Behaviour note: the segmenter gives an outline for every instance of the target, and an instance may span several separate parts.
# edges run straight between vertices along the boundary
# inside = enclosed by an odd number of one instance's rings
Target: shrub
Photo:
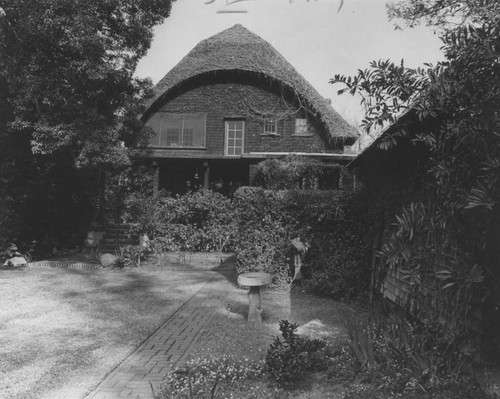
[[[441,393],[449,392],[448,388],[460,384],[468,384],[473,387],[471,370],[465,366],[463,354],[465,348],[450,347],[448,342],[435,332],[429,330],[420,322],[410,319],[400,311],[396,312],[393,310],[380,312],[376,308],[371,320],[349,320],[346,325],[348,336],[347,346],[341,351],[334,354],[329,370],[330,376],[349,383],[350,387],[346,397],[353,399],[370,398],[391,398],[401,397],[414,398],[441,397]],[[351,382],[364,382],[360,386]]]
[[[355,199],[349,194],[337,191],[303,190],[274,191],[256,187],[241,187],[235,193],[232,201],[220,194],[207,190],[191,192],[183,196],[170,196],[164,193],[156,198],[135,194],[128,198],[126,220],[137,223],[137,232],[147,232],[156,251],[235,251],[238,273],[260,271],[272,273],[274,285],[283,285],[291,282],[292,260],[291,240],[298,237],[304,242],[310,243],[311,247],[303,265],[304,275],[311,277],[307,285],[313,292],[338,299],[355,296],[367,289],[370,276],[368,271],[369,263],[366,259],[367,247],[362,233],[366,227],[364,213],[359,211],[360,206],[354,206]]]
[[[156,251],[174,251],[178,250],[191,251],[213,251],[222,252],[231,250],[235,234],[235,211],[230,200],[222,195],[206,189],[202,189],[198,191],[188,193],[182,196],[171,196],[166,193],[162,193],[157,197],[150,197],[140,194],[132,194],[127,201],[127,211],[125,215],[125,221],[137,223],[136,230],[147,233],[152,240]]]
[[[258,166],[254,184],[267,189],[278,190],[311,189],[329,190],[341,188],[342,184],[342,178],[346,175],[345,168],[339,165],[308,159],[300,158],[296,156],[289,156],[284,159],[271,159],[261,162]]]
[[[296,335],[296,330],[298,326],[283,319],[279,325],[282,337],[276,337],[275,341],[271,344],[266,354],[264,370],[280,385],[285,387],[292,386],[305,377],[305,374],[308,372],[326,369],[326,362],[327,356],[320,352],[326,347],[326,342],[321,340],[313,340]]]
[[[128,245],[124,247],[120,247],[117,253],[117,258],[115,263],[116,267],[121,267],[119,268],[128,267],[139,267],[143,261],[147,260],[148,256],[151,252],[150,248],[143,248],[139,246]]]
[[[372,223],[367,205],[367,199],[362,197],[357,193],[344,193],[340,194],[333,200],[323,202],[315,211],[310,204],[308,212],[312,215],[316,214],[316,223],[312,224],[309,234],[311,246],[304,260],[305,275],[309,277],[305,285],[307,289],[316,294],[330,297],[337,300],[361,296],[366,294],[369,288],[371,264],[371,235]]]
[[[261,271],[273,274],[275,282],[287,282],[289,273],[286,256],[289,245],[289,232],[292,227],[287,222],[287,212],[281,200],[279,192],[265,190],[261,188],[249,187],[242,187],[235,192],[234,199],[235,206],[238,210],[238,232],[235,245],[238,273],[253,271]]]
[[[10,243],[4,246],[0,246],[0,266],[1,266],[8,260],[14,257],[24,257],[28,262],[31,258],[31,254],[28,250],[22,252],[18,249],[17,245],[13,243]]]
[[[124,212],[122,217],[124,222],[131,223],[135,226],[136,233],[146,233],[150,238],[154,237],[160,226],[159,213],[163,202],[163,198],[159,196],[155,197],[146,194],[142,192],[132,192],[126,199]]]
[[[303,242],[308,242],[311,247],[303,266],[305,274],[313,278],[307,285],[312,291],[338,299],[366,292],[369,280],[369,263],[366,259],[367,253],[363,238],[364,214],[351,204],[352,199],[351,195],[338,191],[301,190],[273,191],[255,187],[242,187],[235,194],[234,201],[238,214],[238,233],[235,247],[238,263],[238,272],[261,271],[272,273],[275,277],[275,283],[282,283],[290,281],[289,275],[292,267],[290,240],[299,236]]]
[[[16,218],[14,212],[10,209],[10,205],[8,201],[0,197],[0,249],[5,247],[8,249],[10,242],[17,234]]]
[[[121,211],[127,210],[130,203],[130,199],[138,195],[144,199],[151,198],[153,193],[153,182],[154,168],[150,161],[135,159],[129,167],[112,171],[108,171],[106,175],[106,183],[104,189],[106,208],[106,218],[109,219],[119,221]]]

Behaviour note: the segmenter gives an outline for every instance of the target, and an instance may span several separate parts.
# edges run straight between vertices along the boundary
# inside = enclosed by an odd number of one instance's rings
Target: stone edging
[[[81,262],[61,261],[39,261],[35,262],[29,262],[26,266],[30,268],[42,268],[46,267],[53,268],[58,268],[81,269],[100,269],[102,265],[98,264]]]

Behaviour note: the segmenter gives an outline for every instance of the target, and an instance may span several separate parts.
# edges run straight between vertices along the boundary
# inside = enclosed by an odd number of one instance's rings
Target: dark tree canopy
[[[388,13],[390,18],[394,20],[396,19],[403,20],[408,26],[412,27],[421,23],[422,21],[439,29],[451,29],[463,24],[480,24],[489,20],[500,13],[500,5],[497,1],[487,0],[398,0],[388,4]]]
[[[167,17],[172,3],[164,0],[94,0],[84,1],[62,0],[2,0],[0,4],[4,14],[0,19],[0,75],[7,85],[13,113],[10,128],[16,131],[28,130],[31,134],[31,144],[34,154],[51,154],[60,149],[71,150],[76,166],[123,163],[127,161],[125,151],[120,142],[129,139],[131,123],[128,116],[145,84],[132,78],[138,60],[145,55],[152,39],[152,27]]]
[[[152,39],[152,28],[169,16],[172,0],[0,0],[0,224],[11,227],[10,236],[36,237],[42,233],[50,236],[94,219],[103,183],[103,172],[118,167],[128,165],[131,145],[141,138],[142,125],[137,118],[141,111],[141,101],[151,86],[150,81],[134,79],[133,74],[139,59],[146,54]],[[4,229],[0,235],[0,246],[2,237],[8,229]]]

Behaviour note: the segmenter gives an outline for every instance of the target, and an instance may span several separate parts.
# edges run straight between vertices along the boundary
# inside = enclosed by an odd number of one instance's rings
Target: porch
[[[242,159],[225,159],[159,159],[154,161],[154,193],[157,194],[159,190],[164,190],[178,194],[183,194],[191,190],[203,187],[208,188],[227,195],[233,193],[238,187],[252,184],[252,171],[254,171],[257,163],[254,161]]]

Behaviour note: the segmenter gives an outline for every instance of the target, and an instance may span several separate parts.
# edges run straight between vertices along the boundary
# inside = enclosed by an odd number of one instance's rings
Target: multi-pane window
[[[225,155],[231,156],[240,155],[243,153],[244,145],[244,129],[245,123],[241,120],[232,120],[225,122]]]
[[[277,134],[277,121],[274,119],[266,119],[264,123],[264,134]]]
[[[296,119],[295,120],[295,135],[304,136],[310,135],[308,123],[306,118],[298,118]]]
[[[156,132],[155,136],[150,139],[150,145],[154,147],[205,147],[206,125],[206,114],[175,114],[159,112],[151,117],[147,124]]]
[[[173,145],[179,146],[182,141],[181,134],[181,127],[178,127],[174,128],[166,128],[160,138],[160,144],[162,147],[173,146],[175,146]]]

